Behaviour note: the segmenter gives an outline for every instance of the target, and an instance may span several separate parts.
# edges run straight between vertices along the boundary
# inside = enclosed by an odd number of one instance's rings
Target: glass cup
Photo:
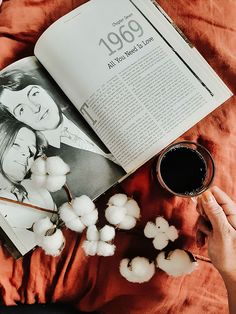
[[[213,181],[215,173],[215,167],[213,159],[209,151],[203,146],[197,143],[188,141],[184,141],[180,142],[177,142],[166,147],[159,155],[156,165],[156,172],[157,178],[163,188],[174,195],[182,197],[190,197],[192,198],[202,193],[208,189]]]

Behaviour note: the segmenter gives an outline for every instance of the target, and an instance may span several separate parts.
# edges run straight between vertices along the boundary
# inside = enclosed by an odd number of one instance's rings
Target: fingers
[[[206,221],[207,219],[208,221],[208,218],[205,213],[203,208],[201,198],[198,198],[197,203],[197,205],[196,209],[199,214],[200,215],[204,217]]]
[[[215,198],[212,193],[208,190],[209,191],[204,192],[201,197],[201,203],[204,211],[208,218],[211,223],[213,230],[225,230],[225,225],[229,224],[223,209],[217,202]]]
[[[210,189],[214,197],[217,202],[223,209],[226,215],[236,214],[236,205],[232,199],[224,192],[219,188],[220,187],[215,186]]]

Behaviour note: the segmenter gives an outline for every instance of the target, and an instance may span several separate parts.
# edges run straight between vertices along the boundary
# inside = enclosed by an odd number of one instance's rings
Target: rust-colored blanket
[[[4,249],[0,248],[0,296],[2,304],[12,305],[17,303],[54,302],[68,302],[83,310],[90,311],[97,309],[102,313],[146,313],[175,313],[187,314],[194,313],[227,313],[227,301],[224,286],[218,273],[209,263],[201,262],[198,270],[187,276],[174,279],[159,271],[150,282],[141,285],[128,283],[119,274],[119,263],[122,258],[135,255],[154,257],[155,252],[149,242],[142,236],[142,230],[146,222],[161,214],[182,231],[176,246],[188,249],[199,254],[206,255],[206,247],[199,251],[194,244],[194,227],[197,216],[194,203],[190,200],[167,196],[155,182],[151,175],[152,161],[140,169],[113,191],[123,191],[137,200],[142,208],[142,218],[137,227],[129,232],[118,231],[115,242],[117,249],[114,257],[85,257],[81,245],[81,236],[66,230],[67,245],[60,257],[52,258],[44,255],[41,250],[37,249],[23,259],[14,261]],[[159,2],[235,94],[236,88],[236,0],[160,0]],[[34,43],[45,28],[62,15],[86,1],[78,0],[5,0],[0,10],[0,64],[1,68],[21,57],[32,54]],[[181,139],[197,141],[207,147],[213,154],[216,164],[217,171],[215,183],[236,199],[236,106],[236,97],[232,98],[182,136]],[[104,205],[109,195],[99,201],[98,206],[102,220]]]

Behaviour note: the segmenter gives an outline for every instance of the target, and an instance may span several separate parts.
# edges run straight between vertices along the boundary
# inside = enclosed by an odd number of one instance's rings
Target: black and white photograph
[[[34,57],[30,57],[13,64],[0,73],[0,192],[0,196],[9,198],[43,207],[52,209],[59,206],[68,199],[65,192],[61,190],[50,194],[46,189],[34,187],[30,178],[31,174],[30,168],[36,158],[43,155],[49,156],[59,156],[69,165],[70,169],[66,182],[74,197],[85,194],[94,199],[104,192],[126,174],[122,167],[117,163],[115,159],[70,101],[40,64]]]

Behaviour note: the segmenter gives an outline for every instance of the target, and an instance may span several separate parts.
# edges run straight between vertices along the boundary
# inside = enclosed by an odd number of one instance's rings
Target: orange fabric
[[[116,191],[123,191],[137,200],[142,210],[142,218],[137,227],[129,232],[118,231],[115,241],[117,248],[114,257],[85,257],[81,246],[82,240],[79,235],[65,230],[67,245],[60,257],[52,258],[44,255],[41,250],[37,249],[21,260],[14,261],[4,249],[0,248],[0,297],[3,304],[46,302],[69,302],[82,310],[91,311],[96,309],[105,314],[128,313],[134,314],[169,313],[191,314],[196,312],[202,314],[227,313],[227,297],[222,280],[211,264],[200,262],[199,269],[190,275],[179,278],[172,278],[159,271],[149,282],[141,285],[128,283],[119,275],[119,263],[122,258],[139,255],[154,258],[156,253],[151,244],[143,235],[142,231],[146,222],[161,214],[181,230],[181,234],[175,245],[206,256],[206,247],[199,251],[194,244],[194,227],[197,216],[194,203],[190,200],[170,196],[163,192],[152,176],[152,168],[155,160],[152,160],[131,176],[119,186],[111,190],[110,195]],[[236,88],[236,53],[235,49],[236,37],[236,0],[196,0],[192,1],[180,0],[160,0],[159,2],[199,50],[235,94]],[[2,67],[22,56],[32,53],[33,45],[41,32],[51,23],[61,15],[85,1],[53,0],[12,0],[3,2],[0,15],[0,66]],[[235,161],[236,151],[236,98],[232,97],[229,101],[216,110],[186,133],[180,139],[197,141],[207,147],[212,153],[216,163],[216,174],[215,183],[236,199],[236,165]],[[109,197],[109,193],[99,200],[100,220],[102,225],[104,205]]]

